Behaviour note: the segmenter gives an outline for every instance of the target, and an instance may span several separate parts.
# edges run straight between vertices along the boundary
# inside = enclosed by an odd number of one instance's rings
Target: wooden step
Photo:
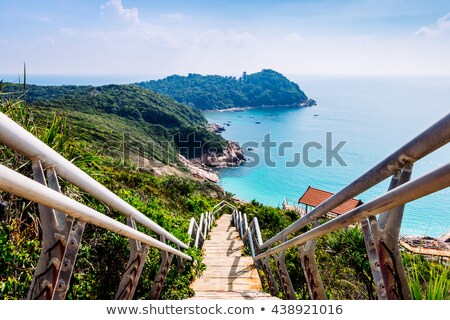
[[[267,293],[256,291],[229,292],[217,291],[212,290],[205,292],[197,292],[192,299],[206,300],[207,299],[220,299],[239,300],[243,299],[250,300],[260,299],[273,300],[278,298],[274,297]]]
[[[206,265],[206,269],[201,277],[192,283],[191,287],[195,292],[195,297],[192,299],[276,299],[268,294],[261,292],[261,282],[257,271],[254,266],[253,259],[248,256],[242,256],[243,244],[236,229],[230,225],[231,215],[223,215],[216,221],[216,225],[210,234],[210,239],[205,241],[203,248],[205,255],[203,261]]]

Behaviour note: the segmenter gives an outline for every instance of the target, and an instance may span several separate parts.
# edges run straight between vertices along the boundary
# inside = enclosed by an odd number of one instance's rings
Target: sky
[[[14,0],[0,0],[0,74],[19,74],[25,62],[29,74],[89,74],[96,75],[119,74],[160,75],[196,73],[205,74],[240,75],[244,71],[251,73],[270,68],[285,74],[312,75],[450,75],[450,0],[349,0],[345,1],[329,0],[209,0],[205,1],[171,0],[158,1],[148,0],[44,0],[36,1]]]

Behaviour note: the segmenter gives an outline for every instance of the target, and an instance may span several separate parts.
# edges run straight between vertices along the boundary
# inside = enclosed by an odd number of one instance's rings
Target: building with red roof
[[[323,190],[315,188],[309,186],[305,192],[300,198],[298,202],[299,203],[304,205],[306,213],[307,213],[325,201],[333,195],[333,193]],[[356,199],[350,199],[332,210],[326,215],[329,218],[333,218],[343,214],[355,208],[364,203],[360,200]]]

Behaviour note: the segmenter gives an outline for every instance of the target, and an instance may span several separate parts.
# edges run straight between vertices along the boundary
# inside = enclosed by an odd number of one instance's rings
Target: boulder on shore
[[[219,152],[213,152],[206,154],[202,156],[202,162],[205,166],[219,168],[226,167],[235,167],[240,165],[246,161],[242,148],[234,142],[227,140],[227,145],[222,152],[218,153]]]
[[[211,132],[216,133],[220,133],[226,130],[225,129],[225,128],[216,123],[209,123],[206,125],[206,129]]]

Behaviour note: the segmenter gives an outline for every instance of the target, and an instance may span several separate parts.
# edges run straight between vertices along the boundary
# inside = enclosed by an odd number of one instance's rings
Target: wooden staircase
[[[210,234],[211,239],[204,242],[205,257],[204,262],[206,265],[206,269],[201,278],[197,279],[191,286],[195,292],[195,297],[192,299],[277,299],[270,295],[261,291],[261,282],[253,263],[253,259],[249,256],[242,256],[241,253],[244,246],[237,231],[231,224],[231,215],[225,213],[217,221],[217,226],[213,228]]]

